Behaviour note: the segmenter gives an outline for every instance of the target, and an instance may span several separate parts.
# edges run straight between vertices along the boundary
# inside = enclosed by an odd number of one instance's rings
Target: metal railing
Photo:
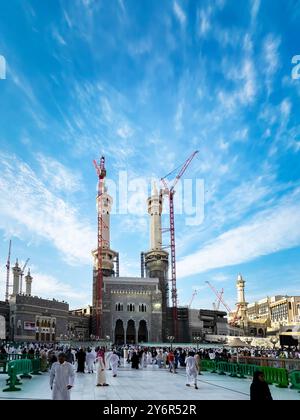
[[[239,356],[238,359],[239,364],[247,364],[259,366],[264,367],[268,367],[281,368],[285,369],[290,372],[294,370],[300,370],[300,359],[283,359],[279,358],[277,359],[265,357],[251,357]],[[237,362],[237,357],[235,356],[230,358],[232,362]]]

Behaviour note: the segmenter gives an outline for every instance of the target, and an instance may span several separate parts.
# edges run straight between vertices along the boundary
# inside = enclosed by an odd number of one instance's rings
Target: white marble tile
[[[185,386],[185,370],[180,368],[177,375],[171,374],[167,370],[159,369],[155,366],[150,366],[146,369],[134,370],[127,366],[119,369],[117,378],[113,378],[111,370],[106,372],[109,387],[96,387],[96,374],[76,374],[75,386],[72,392],[72,400],[85,400],[89,399],[102,400],[155,400],[159,401],[174,400],[249,400],[249,390],[251,382],[249,379],[243,379],[231,378],[227,376],[221,376],[216,374],[206,373],[198,377],[198,385],[199,389],[189,388]],[[44,374],[41,376],[35,376],[30,380],[23,380],[22,391],[14,393],[4,393],[0,391],[0,399],[51,399],[51,392],[49,386],[49,374]],[[296,391],[288,389],[281,389],[271,386],[270,388],[274,399],[291,400],[300,400],[300,394]],[[6,375],[0,375],[0,390],[5,388]]]

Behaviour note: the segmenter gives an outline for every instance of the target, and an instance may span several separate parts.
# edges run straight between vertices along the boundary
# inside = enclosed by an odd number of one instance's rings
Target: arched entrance
[[[119,319],[119,320],[116,321],[115,330],[115,344],[124,344],[124,330],[123,321]]]
[[[138,342],[141,343],[147,343],[148,341],[148,332],[147,325],[146,321],[142,320],[141,320],[139,324],[138,337]]]
[[[129,344],[135,344],[136,338],[136,331],[135,324],[133,320],[129,320],[127,325],[126,338],[126,343]]]

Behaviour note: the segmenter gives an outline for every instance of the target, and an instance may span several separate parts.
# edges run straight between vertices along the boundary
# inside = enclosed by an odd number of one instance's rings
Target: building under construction
[[[163,179],[163,189],[158,189],[155,183],[152,189],[151,196],[147,199],[148,212],[150,220],[150,240],[149,249],[141,253],[141,277],[119,277],[119,253],[111,248],[110,239],[110,214],[113,203],[105,184],[106,171],[104,157],[101,158],[100,163],[94,162],[99,180],[97,200],[98,216],[98,247],[93,252],[94,261],[93,280],[93,302],[92,333],[96,338],[107,339],[119,344],[133,344],[151,342],[191,342],[195,336],[203,337],[199,310],[195,319],[195,313],[188,307],[178,307],[176,280],[176,265],[174,215],[173,199],[176,185],[197,152],[194,152],[181,168],[172,187],[168,186],[166,179]],[[170,207],[170,238],[170,255],[162,245],[162,218],[163,200],[167,196]],[[217,312],[223,328],[217,330],[215,322],[213,333],[225,334],[226,312]],[[169,302],[169,294],[171,299],[171,306]],[[169,267],[171,274],[169,279]]]

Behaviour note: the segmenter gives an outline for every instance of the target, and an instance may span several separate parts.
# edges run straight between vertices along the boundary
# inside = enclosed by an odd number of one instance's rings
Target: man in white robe
[[[110,362],[111,357],[113,353],[110,349],[106,354],[105,352],[105,365],[110,369],[108,370],[112,370]]]
[[[91,349],[89,349],[86,356],[86,361],[88,372],[89,373],[93,373],[94,369],[94,363],[96,359],[96,355],[94,351],[91,351]]]
[[[96,359],[97,367],[96,373],[97,372],[96,378],[97,382],[97,386],[109,386],[106,382],[105,366],[104,359],[103,360],[104,355],[101,355],[99,352]]]
[[[119,357],[116,353],[115,351],[114,351],[110,358],[110,367],[111,365],[113,377],[116,377],[117,375],[117,370],[119,362]]]
[[[75,376],[74,369],[71,363],[66,362],[66,358],[64,353],[60,353],[58,357],[58,362],[53,363],[50,373],[50,385],[52,392],[52,400],[70,400],[70,391],[74,384],[74,380]]]
[[[197,384],[197,376],[198,372],[197,370],[196,361],[192,353],[190,352],[185,362],[186,364],[186,371],[187,381],[186,386],[190,387],[192,382],[193,384],[194,382],[195,389],[198,389]]]

